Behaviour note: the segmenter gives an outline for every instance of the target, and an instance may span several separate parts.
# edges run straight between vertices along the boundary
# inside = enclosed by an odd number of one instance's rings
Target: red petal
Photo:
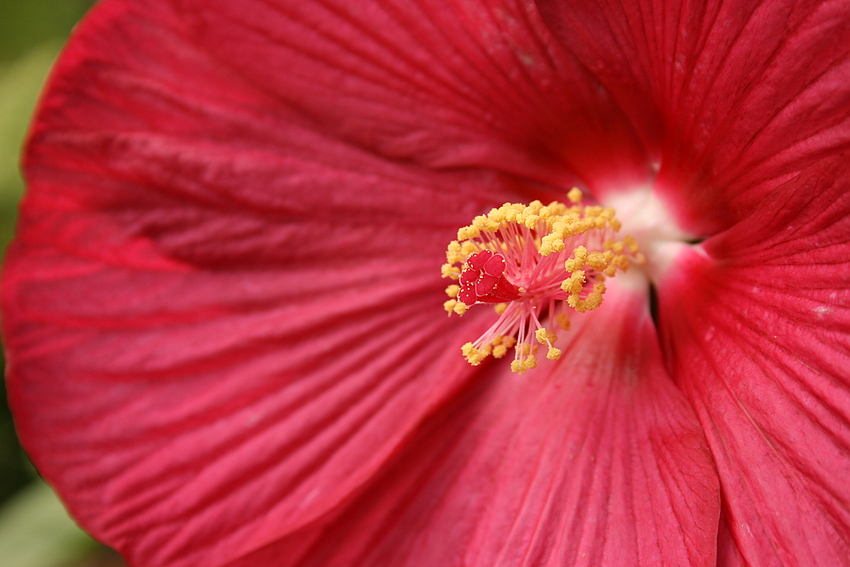
[[[6,265],[4,328],[10,359],[9,392],[21,437],[43,475],[59,489],[73,513],[94,535],[146,565],[217,565],[305,523],[334,506],[365,482],[407,437],[409,431],[468,376],[469,369],[457,353],[470,332],[446,319],[430,281],[407,277],[406,273],[427,273],[423,264],[383,266],[383,280],[374,279],[376,264],[336,272],[302,269],[281,273],[211,272],[159,273],[116,269],[54,257],[44,258],[51,271],[39,271],[31,256],[22,260],[17,250]]]
[[[438,172],[410,163],[392,162],[345,142],[214,60],[194,43],[164,3],[104,1],[84,23],[58,65],[34,129],[25,165],[30,186],[18,233],[4,268],[4,334],[10,362],[9,390],[20,433],[40,471],[60,490],[74,515],[94,534],[147,565],[217,565],[313,520],[348,497],[396,451],[416,425],[467,379],[472,371],[457,353],[460,344],[477,335],[445,317],[438,265],[456,229],[496,202],[516,198],[516,180],[476,170]]]
[[[667,375],[642,298],[619,296],[612,288],[601,310],[576,321],[563,359],[547,371],[544,366],[520,377],[506,372],[506,361],[497,361],[454,403],[433,417],[381,478],[333,522],[295,535],[233,565],[244,567],[275,561],[277,565],[453,567],[574,566],[673,565],[714,566],[719,507],[716,477],[702,434],[687,403]]]
[[[691,252],[679,259],[681,273],[671,276],[659,289],[662,328],[676,376],[702,422],[719,469],[730,538],[721,538],[721,554],[741,554],[747,565],[846,565],[850,552],[850,497],[847,490],[850,468],[850,381],[850,195],[847,191],[848,156],[842,156],[810,170],[776,190],[747,220],[704,244],[709,257]]]
[[[543,25],[532,3],[516,0],[493,3],[480,0],[458,3],[430,0],[391,3],[368,1],[353,10],[348,0],[313,2],[201,0],[174,1],[199,45],[250,80],[291,105],[316,122],[349,140],[394,159],[411,159],[437,167],[483,166],[559,185],[561,191],[579,182],[622,186],[623,182],[649,179],[649,166],[643,150],[608,93],[558,45]]]
[[[746,216],[776,184],[776,178],[787,180],[804,168],[850,145],[850,32],[846,1],[699,2],[648,0],[602,3],[590,1],[559,2],[540,0],[541,12],[554,33],[612,94],[634,124],[660,169],[656,185],[677,206],[682,225],[693,234],[713,234]]]

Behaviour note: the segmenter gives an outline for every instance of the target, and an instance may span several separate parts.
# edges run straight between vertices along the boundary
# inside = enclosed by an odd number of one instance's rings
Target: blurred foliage
[[[13,233],[18,203],[24,191],[19,169],[20,152],[38,96],[51,65],[72,28],[95,1],[91,0],[0,0],[0,249],[4,251]],[[71,520],[51,489],[38,479],[17,440],[6,400],[6,391],[4,387],[0,391],[0,556],[5,567],[100,567],[124,565],[115,553],[96,545]]]
[[[73,26],[93,3],[93,0],[3,0],[0,4],[0,64],[17,60],[35,46],[45,41],[65,38]]]
[[[3,251],[12,236],[18,202],[23,192],[23,185],[19,170],[20,150],[39,92],[54,59],[67,35],[92,2],[88,0],[5,0],[0,3],[0,246]],[[17,442],[7,406],[4,388],[0,409],[0,504],[35,476]]]
[[[0,553],[5,567],[41,567],[73,564],[84,559],[97,547],[74,523],[67,515],[51,489],[41,481],[35,481],[20,491],[0,509]]]
[[[12,235],[17,203],[23,192],[23,182],[19,173],[20,148],[26,133],[32,113],[46,75],[61,45],[59,38],[39,43],[15,61],[0,65],[0,245],[4,250]]]

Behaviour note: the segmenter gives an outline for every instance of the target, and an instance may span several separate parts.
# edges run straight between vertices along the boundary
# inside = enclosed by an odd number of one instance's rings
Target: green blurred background
[[[14,232],[17,204],[24,191],[19,169],[20,151],[36,101],[51,65],[74,26],[93,4],[95,0],[0,0],[0,246],[5,249]],[[17,441],[3,388],[0,392],[0,562],[4,567],[116,567],[123,564],[115,553],[96,544],[74,525],[51,490],[40,480]]]

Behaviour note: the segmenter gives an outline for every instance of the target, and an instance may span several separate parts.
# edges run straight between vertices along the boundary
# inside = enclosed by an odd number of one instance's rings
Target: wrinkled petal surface
[[[748,566],[808,565],[846,565],[850,552],[850,428],[850,290],[850,195],[847,191],[847,156],[811,168],[782,186],[745,221],[703,244],[707,255],[691,252],[678,259],[682,271],[659,288],[661,327],[675,376],[701,420],[719,470],[726,523],[721,529],[730,536],[720,538],[720,557],[742,556]]]
[[[332,130],[345,139],[392,158],[413,160],[437,167],[478,165],[554,184],[566,190],[576,183],[603,187],[648,180],[649,172],[646,154],[620,109],[587,71],[555,41],[541,21],[534,4],[523,0],[455,2],[436,0],[392,0],[361,3],[354,7],[346,0],[312,2],[200,0],[180,0],[174,4],[202,46],[247,79],[295,107],[319,125]]]
[[[746,217],[773,188],[818,161],[850,147],[850,33],[845,0],[799,0],[712,2],[653,0],[619,2],[537,0],[542,14],[551,31],[609,92],[630,119],[659,170],[655,186],[675,206],[681,226],[694,235],[711,235]]]
[[[334,521],[293,536],[235,564],[241,567],[292,558],[281,565],[336,567],[366,565],[465,567],[644,566],[673,565],[714,566],[719,504],[715,472],[701,432],[692,411],[666,373],[644,298],[610,291],[600,311],[575,323],[559,364],[520,376],[509,373],[504,360],[491,363],[455,402],[433,417],[374,485]]]
[[[34,129],[25,166],[30,188],[4,272],[4,330],[10,362],[9,390],[20,433],[40,471],[58,488],[74,514],[92,533],[145,565],[217,565],[315,519],[356,491],[404,441],[415,426],[466,381],[472,371],[456,352],[468,332],[445,317],[439,267],[446,242],[489,203],[520,199],[516,179],[472,167],[437,172],[412,163],[393,162],[343,140],[303,116],[302,112],[212,59],[166,2],[103,2],[81,28],[59,64]]]

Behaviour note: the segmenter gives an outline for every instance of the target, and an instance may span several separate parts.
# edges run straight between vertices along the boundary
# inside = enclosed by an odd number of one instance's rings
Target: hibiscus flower
[[[56,66],[35,120],[24,161],[28,190],[3,275],[3,301],[10,398],[23,444],[83,527],[142,567],[355,566],[428,567],[690,565],[850,565],[850,200],[850,4],[846,0],[790,2],[475,0],[103,0],[78,28]],[[447,317],[440,268],[460,228],[504,204],[580,200],[587,206],[610,207],[641,250],[606,285],[602,305],[570,316],[570,328],[551,340],[552,356],[511,369],[510,360],[461,355],[462,346],[483,336],[499,317],[463,279],[465,315]],[[448,269],[482,274],[495,245],[478,260],[466,255]],[[528,315],[561,308],[568,299],[547,296]],[[522,290],[506,286],[502,301],[518,301]],[[519,248],[537,254],[533,233]],[[590,297],[579,282],[575,302]]]

